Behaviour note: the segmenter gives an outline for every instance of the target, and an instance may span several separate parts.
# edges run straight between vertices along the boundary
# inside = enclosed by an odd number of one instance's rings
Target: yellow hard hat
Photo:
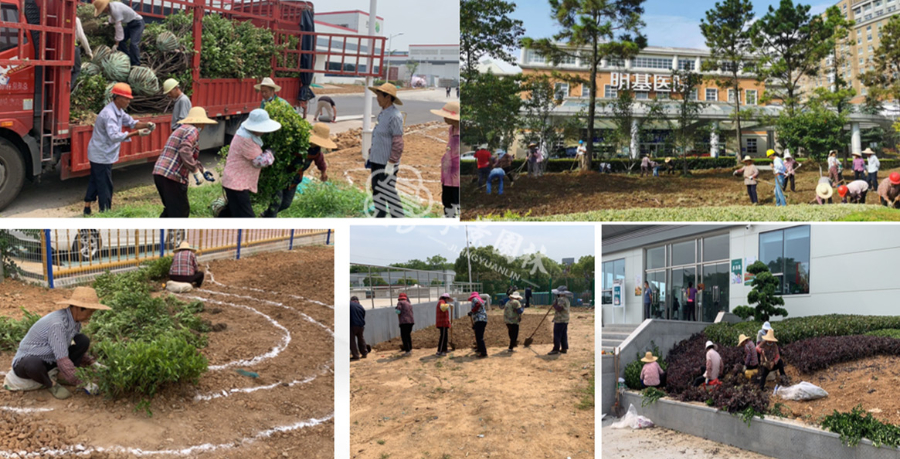
[[[766,156],[769,157],[775,154],[775,151],[772,149],[768,149],[766,153]]]

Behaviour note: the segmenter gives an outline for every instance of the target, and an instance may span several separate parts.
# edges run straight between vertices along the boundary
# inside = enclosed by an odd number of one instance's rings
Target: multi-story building
[[[874,68],[873,61],[881,42],[882,29],[892,17],[900,13],[900,0],[842,0],[835,4],[846,19],[854,21],[854,25],[846,39],[839,43],[837,54],[838,67],[837,71],[844,81],[855,90],[856,96],[850,101],[854,104],[863,102],[868,91],[861,81],[860,75]],[[802,85],[803,94],[809,94],[817,87],[833,88],[835,80],[834,55],[822,61],[821,74],[815,78],[803,78]]]
[[[390,74],[389,79],[394,80],[409,81],[413,75],[409,73],[410,67],[407,65],[411,62],[416,62],[414,75],[424,79],[429,88],[453,81],[454,87],[459,77],[459,44],[411,44],[407,53],[393,53],[385,59]]]
[[[672,72],[678,70],[695,72],[707,76],[690,97],[705,104],[699,117],[701,123],[711,123],[716,129],[735,129],[730,116],[733,112],[734,90],[717,86],[714,78],[717,74],[722,75],[722,70],[708,72],[702,70],[704,61],[709,59],[709,50],[649,46],[633,59],[604,59],[598,69],[597,78],[597,98],[602,103],[616,99],[619,90],[632,90],[637,100],[669,100],[678,82]],[[574,56],[555,66],[533,49],[522,49],[519,65],[524,75],[535,74],[550,74],[553,70],[589,78],[590,69],[587,64]],[[744,106],[755,108],[758,113],[773,114],[771,104],[761,104],[760,99],[764,90],[764,84],[758,81],[753,71],[753,61],[749,58],[741,67],[738,96]],[[739,149],[742,154],[758,156],[774,145],[772,131],[753,129],[759,127],[755,121],[749,119],[742,121],[742,143]],[[559,113],[575,113],[584,108],[588,102],[590,88],[588,84],[571,84],[559,81],[556,85],[558,97],[563,100]],[[631,147],[632,157],[638,153],[664,156],[672,153],[664,150],[663,134],[650,140]],[[722,138],[712,135],[708,152],[695,152],[716,156],[721,153],[719,142],[723,140],[725,153],[734,154],[738,149],[733,135],[727,135]],[[601,113],[600,118],[609,117],[610,113]],[[602,139],[596,138],[594,143],[602,143]]]

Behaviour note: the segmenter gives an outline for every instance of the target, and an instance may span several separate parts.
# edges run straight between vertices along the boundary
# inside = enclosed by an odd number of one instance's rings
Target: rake
[[[547,313],[545,315],[532,334],[526,339],[524,343],[524,347],[530,347],[533,341],[533,337],[540,328],[540,327],[553,308],[552,304],[548,309]]]

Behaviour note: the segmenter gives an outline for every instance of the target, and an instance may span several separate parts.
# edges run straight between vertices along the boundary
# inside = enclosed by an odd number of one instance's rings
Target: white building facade
[[[332,52],[339,53],[356,54],[358,47],[362,53],[367,53],[370,45],[367,40],[361,40],[350,37],[336,37],[318,36],[316,46],[317,51],[315,67],[318,71],[332,70],[339,71],[342,67],[346,71],[353,71],[358,68],[363,71],[370,65],[374,65],[364,58],[357,60],[355,56],[345,56],[343,63],[340,56],[328,55],[329,45]],[[322,12],[315,14],[315,25],[317,33],[357,36],[368,36],[369,13],[359,10],[352,11]],[[320,84],[326,83],[345,84],[364,84],[365,77],[354,77],[325,72],[314,74],[314,82]],[[384,18],[377,16],[375,26],[375,36],[383,36],[384,24]],[[374,62],[376,71],[380,69],[382,63]],[[381,44],[376,42],[376,51],[380,51]]]
[[[746,305],[752,277],[746,268],[757,260],[763,261],[780,281],[782,297],[790,317],[831,314],[896,315],[895,303],[900,296],[900,268],[895,261],[900,259],[900,243],[892,228],[878,225],[773,224],[734,225],[607,225],[603,226],[602,287],[602,324],[636,324],[646,319],[641,288],[644,281],[649,282],[652,292],[650,317],[674,320],[692,320],[712,322],[720,311],[732,311],[736,306]],[[694,314],[687,311],[687,286],[704,287],[697,292]]]

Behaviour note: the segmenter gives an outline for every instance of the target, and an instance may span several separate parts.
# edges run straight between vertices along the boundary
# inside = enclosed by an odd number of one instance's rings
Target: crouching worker
[[[654,356],[649,350],[641,360],[644,364],[640,376],[641,382],[643,387],[663,387],[665,384],[665,373],[657,362],[658,358]]]
[[[170,280],[177,282],[189,283],[198,288],[202,286],[205,272],[199,270],[197,259],[193,249],[187,241],[183,241],[175,250],[175,254],[173,260],[169,273]]]
[[[758,354],[755,345],[748,336],[741,334],[739,338],[738,346],[743,349],[743,368],[745,376],[749,379],[753,377],[758,372],[759,364]]]
[[[717,351],[717,346],[711,341],[707,341],[705,346],[706,350],[706,364],[704,369],[704,374],[693,381],[693,386],[699,386],[703,385],[710,386],[714,386],[722,383],[718,380],[719,376],[724,373],[724,363]]]
[[[95,310],[110,310],[111,308],[101,304],[94,289],[87,287],[76,287],[69,299],[56,303],[69,306],[48,314],[37,321],[29,330],[19,345],[18,350],[13,360],[12,372],[8,373],[4,385],[8,390],[29,390],[46,387],[56,399],[65,399],[71,396],[69,391],[51,378],[50,374],[51,370],[57,369],[59,382],[75,386],[82,385],[75,372],[75,368],[94,364],[94,359],[87,353],[90,345],[90,339],[81,333],[82,323],[89,321]]]
[[[764,390],[767,377],[769,373],[778,370],[780,374],[778,383],[783,383],[786,376],[784,363],[780,356],[780,352],[777,344],[778,340],[774,337],[774,330],[769,329],[764,337],[763,335],[762,342],[756,347],[759,354],[760,368],[760,389]]]

